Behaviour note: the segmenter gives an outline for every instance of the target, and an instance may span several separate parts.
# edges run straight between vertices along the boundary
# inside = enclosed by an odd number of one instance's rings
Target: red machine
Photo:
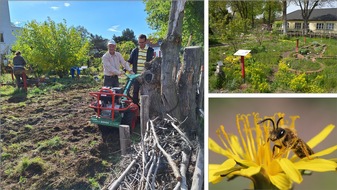
[[[134,104],[131,98],[125,94],[119,93],[123,90],[118,87],[111,88],[103,87],[97,92],[90,92],[90,95],[94,97],[95,100],[88,106],[95,110],[96,114],[90,118],[91,122],[100,125],[115,127],[119,127],[122,124],[129,125],[133,130],[136,125],[137,116],[139,112],[138,105]]]

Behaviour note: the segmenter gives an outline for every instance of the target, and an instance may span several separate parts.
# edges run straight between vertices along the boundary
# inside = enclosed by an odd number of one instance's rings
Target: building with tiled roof
[[[310,16],[309,21],[308,19],[309,29],[310,32],[319,33],[333,33],[337,34],[337,8],[326,8],[322,9],[314,9]],[[302,12],[301,10],[297,10],[288,14],[287,15],[288,27],[288,31],[303,31],[304,25],[304,21],[302,16]],[[275,27],[282,28],[282,23]],[[281,20],[283,19],[278,19]]]

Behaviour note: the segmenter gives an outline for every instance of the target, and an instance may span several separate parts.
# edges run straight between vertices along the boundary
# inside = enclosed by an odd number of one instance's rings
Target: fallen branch
[[[191,189],[196,190],[200,190],[202,189],[204,173],[204,150],[201,146],[198,152],[197,161],[196,159],[195,169],[193,175],[193,179]]]
[[[170,122],[173,128],[174,127],[182,137],[183,140],[187,142],[191,149],[192,147],[193,146],[191,141],[189,139],[179,128],[179,126],[176,126],[174,122],[178,122],[178,121],[168,114],[166,115],[171,118],[172,121]],[[183,124],[186,120],[187,118],[187,116],[183,122],[179,122],[179,125]]]
[[[159,143],[159,141],[153,125],[153,121],[150,120],[151,124],[151,128],[156,142],[157,146],[166,158],[173,171],[174,174],[177,180],[177,181],[181,181],[181,176],[177,167],[176,164],[168,153],[163,149]]]
[[[181,186],[181,190],[187,190],[188,188],[187,182],[186,179],[186,173],[188,169],[190,157],[190,154],[186,154],[186,152],[184,151],[182,151],[182,160],[180,168],[180,170],[182,177],[181,185],[179,186]]]
[[[136,157],[129,165],[125,170],[116,181],[115,181],[110,185],[108,189],[111,190],[115,190],[119,187],[120,183],[124,180],[125,177],[131,169],[136,162],[140,155],[139,153]]]

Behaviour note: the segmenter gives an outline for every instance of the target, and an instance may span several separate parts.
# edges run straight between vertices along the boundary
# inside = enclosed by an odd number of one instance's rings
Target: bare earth
[[[88,106],[91,99],[88,93],[91,91],[89,86],[82,84],[67,90],[45,95],[41,95],[33,97],[1,97],[0,103],[1,105],[1,144],[2,150],[0,176],[0,183],[1,189],[93,189],[93,182],[98,182],[101,187],[108,183],[113,167],[118,161],[120,157],[119,144],[119,136],[118,129],[99,129],[96,125],[89,123],[89,117],[95,113]],[[25,157],[32,161],[35,157],[40,162],[25,165]]]

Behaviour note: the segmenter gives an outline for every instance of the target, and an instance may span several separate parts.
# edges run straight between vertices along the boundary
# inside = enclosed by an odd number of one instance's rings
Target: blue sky
[[[110,40],[113,35],[120,36],[122,35],[122,31],[128,28],[134,31],[136,38],[139,34],[143,33],[148,35],[154,32],[147,24],[146,19],[147,15],[145,11],[145,4],[141,0],[135,1],[74,1],[76,0],[68,1],[23,1],[9,0],[9,5],[11,22],[18,26],[22,26],[26,23],[33,20],[40,22],[46,21],[48,17],[58,23],[63,21],[64,18],[67,22],[67,26],[82,26],[87,29],[90,33],[99,35]]]

